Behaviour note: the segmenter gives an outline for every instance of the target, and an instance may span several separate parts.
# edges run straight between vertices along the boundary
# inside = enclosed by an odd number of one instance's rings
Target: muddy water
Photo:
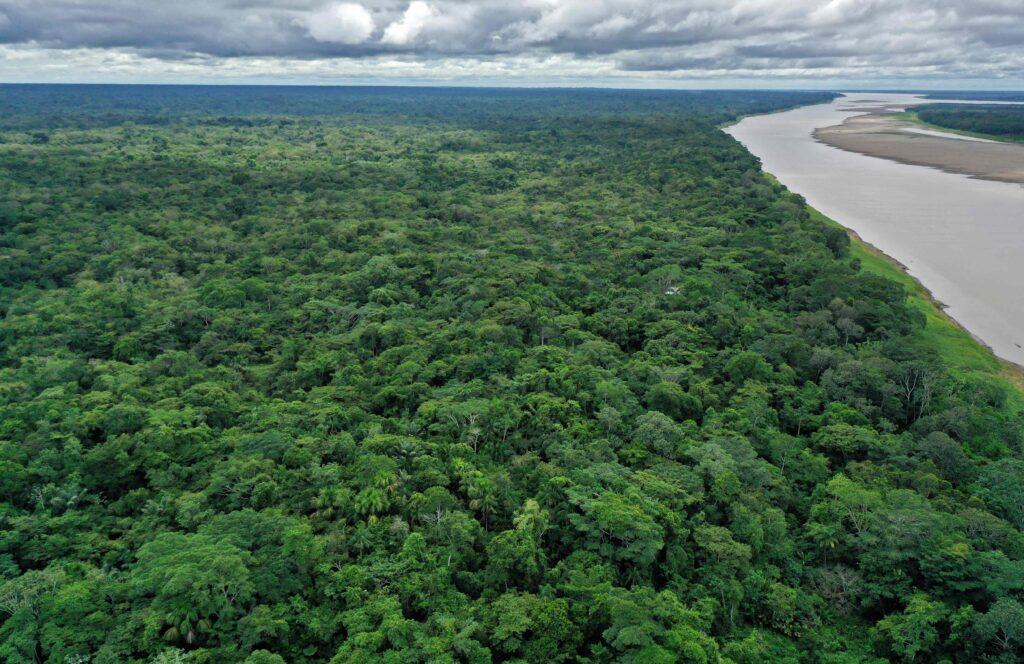
[[[725,130],[761,159],[764,168],[792,190],[803,195],[813,207],[859,234],[863,239],[903,263],[947,308],[948,313],[1005,359],[1024,365],[1024,187],[1018,184],[982,180],[841,150],[816,141],[812,136],[814,129],[835,125],[875,107],[898,107],[920,101],[912,95],[868,93],[847,95],[831,103],[745,119]]]

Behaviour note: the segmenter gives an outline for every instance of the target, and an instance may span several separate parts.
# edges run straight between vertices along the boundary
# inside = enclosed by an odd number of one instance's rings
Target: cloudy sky
[[[412,83],[527,85],[596,85],[668,87],[975,87],[995,89],[1024,89],[1024,0],[176,0],[0,0],[0,82],[165,82]]]

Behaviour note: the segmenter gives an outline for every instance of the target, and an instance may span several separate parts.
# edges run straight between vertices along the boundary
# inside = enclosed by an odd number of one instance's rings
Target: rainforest
[[[969,367],[933,334],[942,316],[912,284],[761,171],[758,161],[719,127],[740,117],[831,100],[827,93],[122,86],[2,86],[0,114],[0,661],[12,664],[554,663],[693,664],[945,662],[1017,662],[1024,656],[1024,401],[1013,369]]]
[[[1016,105],[997,106],[987,105],[928,104],[913,110],[918,120],[942,128],[951,129],[993,139],[1009,141],[1024,141],[1024,106]]]

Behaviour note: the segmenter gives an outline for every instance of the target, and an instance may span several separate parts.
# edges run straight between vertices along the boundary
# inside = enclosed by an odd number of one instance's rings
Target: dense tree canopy
[[[921,106],[913,109],[919,118],[928,123],[961,131],[987,135],[1005,140],[1024,141],[1024,101],[1019,105],[998,106],[990,105],[932,104]]]
[[[57,663],[574,662],[668,663],[1016,661],[1024,655],[1024,453],[1018,397],[996,380],[950,370],[936,351],[913,341],[924,322],[899,284],[863,271],[849,255],[847,235],[812,218],[801,200],[764,178],[755,159],[715,125],[739,115],[823,99],[795,93],[557,93],[376,91],[369,105],[336,92],[235,91],[239,111],[230,115],[223,91],[10,90],[0,140],[0,620],[0,661]],[[146,120],[150,96],[188,101]],[[46,94],[46,123],[28,107]]]

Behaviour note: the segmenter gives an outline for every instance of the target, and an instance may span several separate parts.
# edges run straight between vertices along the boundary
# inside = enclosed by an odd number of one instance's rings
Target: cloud
[[[620,33],[636,25],[636,19],[619,14],[615,14],[591,26],[587,31],[587,35],[597,38],[606,38]]]
[[[382,43],[402,46],[411,43],[438,14],[437,10],[433,6],[422,0],[414,0],[409,5],[400,19],[392,23],[386,28],[382,38]]]
[[[343,44],[356,44],[366,41],[373,33],[375,29],[374,19],[368,10],[358,3],[344,2],[326,6],[312,13],[306,22],[310,36],[319,42],[331,42]]]
[[[605,77],[759,77],[781,79],[824,76],[863,80],[976,78],[1002,83],[1024,79],[1024,0],[515,0],[337,0],[325,6],[325,0],[180,0],[162,3],[133,0],[0,0],[0,42],[10,52],[35,52],[22,77],[58,70],[69,53],[103,55],[102,61],[130,62],[150,72],[180,61],[215,75],[274,66],[278,72],[360,70],[376,68],[386,78],[397,69],[438,72],[437,61],[460,77],[485,76],[513,61],[517,73],[533,68],[539,76],[548,76],[547,63],[556,61],[572,72],[594,71]]]

